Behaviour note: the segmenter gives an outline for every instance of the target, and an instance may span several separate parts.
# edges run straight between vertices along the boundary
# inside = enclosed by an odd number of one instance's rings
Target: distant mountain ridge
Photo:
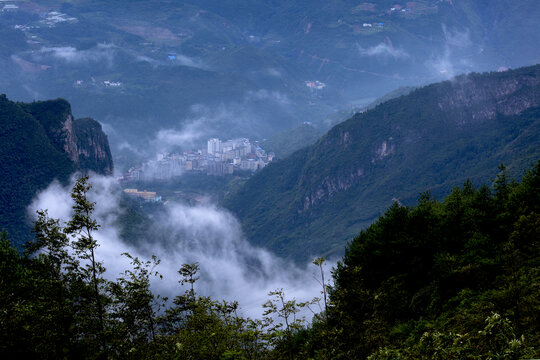
[[[409,1],[380,0],[367,2],[345,1],[294,1],[274,0],[246,1],[189,0],[181,2],[169,0],[128,1],[48,0],[37,3],[21,2],[20,10],[0,12],[0,69],[0,90],[15,99],[26,101],[60,96],[69,100],[77,111],[104,120],[114,130],[114,145],[127,142],[135,147],[143,147],[163,129],[181,131],[193,121],[203,119],[206,123],[199,140],[212,137],[230,137],[269,138],[298,127],[306,120],[326,129],[326,119],[337,111],[364,106],[372,99],[400,86],[416,86],[445,79],[456,73],[529,65],[540,62],[539,31],[540,8],[535,0],[472,0],[450,1],[429,0]],[[326,85],[318,90],[305,85],[318,80]],[[62,18],[75,20],[55,22]]]
[[[2,144],[0,151],[0,159],[2,175],[0,179],[0,230],[6,230],[19,242],[29,239],[30,235],[26,217],[26,209],[36,192],[43,189],[55,179],[66,181],[75,170],[90,170],[100,174],[112,174],[113,168],[112,158],[107,137],[103,132],[99,123],[92,119],[73,120],[70,103],[62,99],[29,103],[16,103],[11,101],[4,95],[0,95],[0,140]]]
[[[540,65],[509,71],[459,76],[449,81],[433,84],[413,91],[409,94],[383,103],[334,127],[315,144],[296,152],[289,157],[268,166],[247,182],[245,186],[225,200],[225,206],[238,215],[249,238],[255,243],[272,249],[281,255],[300,258],[316,254],[340,253],[348,240],[379,215],[394,201],[410,204],[414,203],[420,193],[428,189],[435,195],[442,196],[469,178],[475,183],[489,182],[495,175],[494,170],[503,161],[514,176],[518,176],[540,157]]]

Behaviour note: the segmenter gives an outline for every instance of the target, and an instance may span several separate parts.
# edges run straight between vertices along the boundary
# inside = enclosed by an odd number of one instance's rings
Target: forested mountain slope
[[[241,218],[247,236],[255,243],[272,249],[281,255],[299,258],[319,253],[327,254],[342,251],[346,241],[381,214],[388,205],[397,200],[405,204],[413,203],[420,192],[428,189],[435,195],[445,195],[455,186],[470,178],[475,183],[483,183],[494,176],[494,169],[502,162],[508,165],[510,174],[517,175],[532,164],[540,154],[540,65],[503,72],[467,75],[418,89],[405,96],[391,100],[334,127],[315,144],[267,167],[248,181],[244,187],[230,197],[224,204]]]
[[[106,276],[104,258],[92,256],[98,243],[92,241],[98,229],[93,214],[93,205],[85,200],[91,185],[86,178],[80,178],[72,189],[73,217],[65,226],[41,213],[35,224],[36,240],[21,253],[10,244],[10,239],[0,234],[0,319],[0,351],[6,359],[34,358],[119,359],[273,359],[422,360],[535,359],[539,357],[540,322],[538,309],[540,305],[540,161],[518,182],[511,181],[502,166],[493,184],[475,188],[469,180],[440,202],[424,192],[416,206],[405,206],[395,203],[375,222],[350,242],[343,258],[332,271],[333,286],[325,282],[324,258],[317,258],[313,263],[320,268],[320,284],[325,285],[324,297],[302,302],[290,298],[283,288],[270,292],[262,319],[245,318],[236,301],[214,299],[199,294],[199,263],[184,264],[179,268],[180,284],[187,284],[170,302],[151,291],[162,276],[156,269],[160,260],[154,256],[149,261],[124,253],[131,262],[112,281]],[[308,306],[313,312],[312,322],[307,325],[298,312]],[[81,230],[90,237],[75,237]]]
[[[328,358],[383,360],[396,359],[533,359],[539,356],[540,323],[538,309],[540,305],[540,248],[540,161],[518,183],[511,181],[503,166],[492,184],[476,188],[468,181],[456,188],[441,202],[424,193],[416,206],[402,206],[395,203],[367,229],[363,231],[349,243],[344,257],[333,272],[335,283],[331,290],[327,315],[319,318],[310,330],[296,337],[302,345],[294,358],[317,358],[317,354],[326,353]]]
[[[0,140],[2,144],[0,148],[0,168],[2,172],[0,179],[0,230],[6,230],[20,243],[30,238],[29,227],[26,223],[26,209],[36,192],[44,188],[55,179],[66,181],[75,170],[90,170],[104,174],[111,174],[113,166],[107,136],[102,132],[100,123],[91,119],[73,120],[69,103],[62,99],[24,104],[12,102],[4,95],[0,95]]]

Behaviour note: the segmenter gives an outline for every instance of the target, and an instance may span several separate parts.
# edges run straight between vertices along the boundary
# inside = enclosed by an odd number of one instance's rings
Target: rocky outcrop
[[[95,120],[88,118],[74,120],[71,111],[70,103],[63,99],[55,99],[57,100],[42,101],[23,105],[29,113],[41,123],[51,142],[56,149],[66,154],[70,160],[74,163],[78,169],[85,171],[93,171],[100,174],[112,174],[113,168],[112,158],[108,141],[106,134],[102,130],[101,125]]]
[[[356,185],[364,173],[363,168],[349,173],[347,175],[332,177],[327,175],[318,186],[316,190],[305,195],[303,206],[303,210],[298,210],[299,214],[322,202],[327,201],[338,192],[345,191]]]
[[[65,118],[64,124],[60,132],[59,131],[60,136],[63,140],[63,151],[67,154],[70,159],[76,163],[78,162],[77,140],[74,135],[73,126],[73,118],[71,114],[68,114]]]
[[[77,119],[74,123],[74,131],[77,141],[77,147],[78,163],[81,168],[105,174],[112,174],[113,170],[113,164],[107,136],[103,131],[100,123],[90,118]]]
[[[506,77],[504,73],[493,74],[490,78],[477,74],[460,76],[450,81],[439,89],[440,97],[438,104],[439,109],[444,112],[452,112],[458,110],[462,115],[458,117],[453,116],[453,120],[459,121],[460,125],[489,120],[500,114],[508,116],[517,115],[527,109],[540,105],[540,93],[534,90],[540,85],[540,78],[537,67],[529,73],[514,77]]]
[[[76,140],[73,131],[73,119],[70,105],[66,100],[60,99],[55,100],[43,101],[34,102],[29,104],[23,104],[23,106],[43,127],[50,141],[56,149],[64,153],[74,162],[78,163],[78,156],[76,146]]]
[[[6,230],[10,235],[10,239],[18,246],[34,239],[31,233],[31,221],[26,210],[36,193],[44,189],[55,180],[67,184],[74,171],[92,171],[102,174],[112,174],[112,161],[107,137],[103,132],[99,123],[90,119],[74,120],[69,103],[62,99],[29,103],[30,104],[11,102],[5,95],[0,94],[0,230]]]
[[[283,256],[305,257],[306,252],[327,254],[342,250],[346,241],[375,219],[394,201],[407,205],[415,202],[419,194],[427,190],[435,197],[446,196],[454,186],[462,185],[468,177],[474,184],[489,183],[494,176],[500,163],[507,165],[512,177],[518,175],[540,156],[540,65],[498,73],[472,74],[417,89],[404,96],[390,100],[335,126],[316,143],[266,167],[226,200],[224,205],[238,216],[248,237],[253,243],[270,248]]]

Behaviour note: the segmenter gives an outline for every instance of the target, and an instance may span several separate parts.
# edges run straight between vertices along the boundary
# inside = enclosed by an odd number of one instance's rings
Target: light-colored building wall
[[[221,141],[217,138],[211,138],[213,139],[209,139],[207,143],[207,150],[208,154],[215,154],[221,152]]]

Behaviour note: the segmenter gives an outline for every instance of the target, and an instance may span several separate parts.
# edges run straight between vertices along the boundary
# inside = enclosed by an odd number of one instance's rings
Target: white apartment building
[[[207,153],[213,155],[217,153],[221,152],[221,141],[217,138],[211,138],[213,139],[209,139],[207,145]]]

